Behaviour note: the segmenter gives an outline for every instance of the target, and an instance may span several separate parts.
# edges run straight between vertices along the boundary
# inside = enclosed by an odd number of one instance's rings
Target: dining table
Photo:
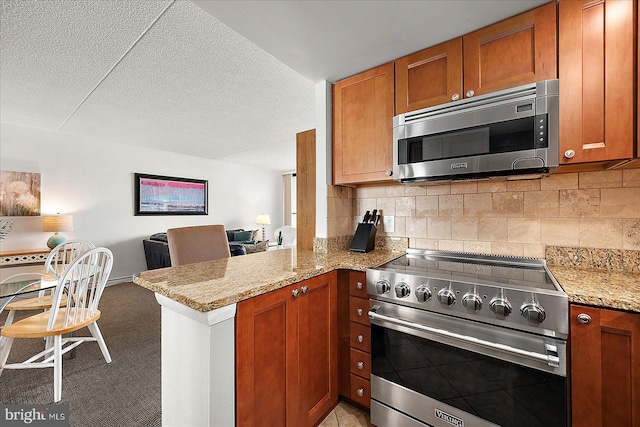
[[[24,273],[10,278],[4,283],[0,283],[0,315],[6,306],[16,297],[32,293],[54,289],[58,282],[58,278],[52,274],[48,273],[39,274],[37,273]]]

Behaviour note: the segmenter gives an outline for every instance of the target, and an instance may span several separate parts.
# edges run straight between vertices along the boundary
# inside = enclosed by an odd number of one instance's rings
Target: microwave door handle
[[[520,349],[502,344],[492,342],[464,335],[459,334],[441,329],[431,327],[376,313],[381,308],[375,304],[367,314],[372,322],[379,321],[387,322],[396,325],[402,326],[416,330],[430,333],[486,347],[503,351],[547,363],[550,367],[559,367],[560,363],[559,358],[555,352],[551,351],[553,349],[546,348],[552,354],[543,354]]]

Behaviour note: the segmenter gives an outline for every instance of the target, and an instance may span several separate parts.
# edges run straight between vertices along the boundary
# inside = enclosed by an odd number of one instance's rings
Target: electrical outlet
[[[386,233],[393,233],[395,230],[395,217],[393,216],[383,216],[383,231]]]

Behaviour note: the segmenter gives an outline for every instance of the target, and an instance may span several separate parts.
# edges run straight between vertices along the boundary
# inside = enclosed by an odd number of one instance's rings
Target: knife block
[[[359,223],[355,234],[353,238],[349,249],[350,251],[367,253],[375,249],[375,240],[376,228],[374,224],[370,223]]]

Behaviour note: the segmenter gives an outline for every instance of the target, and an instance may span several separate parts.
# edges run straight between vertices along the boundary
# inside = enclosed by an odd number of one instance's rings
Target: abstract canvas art
[[[208,181],[202,180],[143,174],[135,173],[135,215],[208,215]]]
[[[0,170],[0,216],[40,216],[41,194],[41,173],[9,171]]]

